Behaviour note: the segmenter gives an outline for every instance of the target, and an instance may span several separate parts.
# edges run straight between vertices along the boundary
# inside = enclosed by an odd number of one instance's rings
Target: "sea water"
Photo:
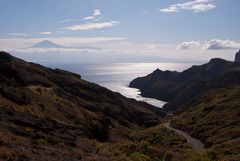
[[[156,99],[144,97],[140,95],[141,93],[139,89],[133,88],[128,87],[129,83],[135,78],[145,76],[150,73],[157,69],[164,70],[171,70],[182,71],[192,66],[194,63],[78,63],[74,62],[74,63],[63,62],[59,63],[50,62],[46,63],[40,63],[46,66],[53,68],[58,68],[70,71],[81,75],[83,79],[98,84],[107,88],[112,91],[117,92],[129,98],[133,98],[139,101],[143,101],[160,108],[166,103]]]

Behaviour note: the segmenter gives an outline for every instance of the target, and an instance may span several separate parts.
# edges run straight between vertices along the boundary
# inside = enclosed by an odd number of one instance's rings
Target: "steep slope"
[[[240,160],[240,124],[240,106],[239,102],[240,98],[240,85],[236,85],[226,88],[222,88],[211,90],[197,98],[196,98],[190,103],[186,105],[188,110],[180,115],[175,117],[172,122],[172,125],[176,127],[185,131],[195,137],[198,138],[204,142],[206,148],[209,148],[214,155],[214,159],[217,160],[221,158],[225,160],[237,161]],[[239,75],[238,77],[240,81],[240,73],[235,73]]]
[[[171,75],[177,77],[166,81],[166,77],[162,76],[164,72],[160,71],[156,71],[148,76],[134,80],[132,83],[133,87],[137,81],[151,80],[156,73],[156,72],[160,74],[157,79],[155,77],[155,83],[150,82],[144,87],[142,87],[142,91],[153,92],[153,94],[158,94],[158,92],[165,88],[165,93],[159,94],[159,98],[166,98],[169,102],[164,108],[167,110],[173,110],[176,115],[174,116],[171,122],[171,126],[184,131],[203,142],[206,149],[204,156],[210,160],[217,160],[236,161],[240,160],[240,115],[240,62],[231,62],[220,59],[212,59],[209,63],[199,66],[194,66],[186,70],[181,73],[171,72]],[[170,88],[167,84],[171,84]]]
[[[156,70],[151,74],[145,77],[135,79],[130,83],[130,87],[139,88],[144,96],[153,97],[170,103],[165,105],[165,109],[169,111],[181,110],[179,106],[197,96],[203,91],[209,89],[204,87],[209,81],[216,78],[220,76],[222,72],[226,71],[233,66],[233,62],[227,61],[222,59],[214,58],[209,63],[199,66],[194,66],[180,73],[176,72]],[[139,84],[143,84],[142,86]]]
[[[83,160],[95,160],[93,158],[104,160],[113,160],[114,154],[108,157],[100,156],[96,151],[97,145],[102,143],[105,144],[117,142],[124,139],[129,140],[129,133],[133,130],[144,129],[147,127],[155,125],[159,123],[159,116],[166,115],[158,109],[144,103],[138,102],[132,99],[128,99],[117,93],[112,92],[95,84],[82,80],[80,75],[58,69],[53,70],[33,63],[29,63],[11,56],[10,54],[4,52],[0,52],[0,146],[0,159],[10,160],[79,160],[83,157]]]

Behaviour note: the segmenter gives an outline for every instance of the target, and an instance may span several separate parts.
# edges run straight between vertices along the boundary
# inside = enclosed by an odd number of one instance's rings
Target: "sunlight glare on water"
[[[157,107],[162,107],[165,103],[165,102],[151,98],[142,97],[140,91],[137,89],[128,87],[129,83],[135,78],[145,76],[150,73],[157,69],[164,70],[171,70],[182,71],[193,65],[193,63],[111,63],[107,64],[95,63],[73,63],[75,64],[69,63],[63,63],[59,64],[52,63],[50,64],[44,64],[53,68],[59,68],[80,74],[82,78],[88,81],[96,83],[109,89],[115,92],[118,92],[125,96],[129,98],[133,98],[139,101],[143,101],[148,103]]]

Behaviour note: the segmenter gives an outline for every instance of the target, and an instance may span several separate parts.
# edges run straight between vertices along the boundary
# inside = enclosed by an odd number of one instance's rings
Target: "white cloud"
[[[208,50],[217,50],[232,49],[239,49],[240,47],[240,42],[238,42],[230,40],[226,39],[228,40],[222,40],[214,39],[208,42],[203,45],[203,49]]]
[[[51,32],[40,32],[41,35],[51,35],[53,33]]]
[[[11,53],[11,51],[19,53],[54,53],[52,52],[57,53],[75,53],[75,54],[79,53],[90,52],[94,53],[98,53],[103,52],[99,49],[89,48],[84,49],[72,48],[26,48],[24,49],[8,49],[5,51],[10,51]]]
[[[194,0],[192,1],[191,1],[183,3],[175,4],[171,5],[167,8],[160,9],[160,12],[173,13],[183,10],[190,10],[196,12],[205,12],[215,8],[217,7],[213,4],[211,2],[215,1],[213,0]]]
[[[184,42],[180,44],[177,48],[179,50],[183,50],[190,49],[199,48],[201,45],[199,41],[192,41],[188,42]]]
[[[101,15],[101,11],[99,9],[95,9],[93,15],[93,16],[97,16]]]
[[[169,8],[165,8],[159,10],[162,12],[171,13],[177,12],[178,11],[177,7],[171,6]]]
[[[61,23],[65,23],[73,21],[73,19],[64,19],[59,22]]]
[[[102,10],[96,9],[92,12],[94,13],[90,16],[85,17],[82,19],[87,20],[94,20],[95,19],[102,14],[101,11]]]
[[[8,33],[8,35],[13,36],[27,36],[27,34],[25,33]]]
[[[86,23],[81,24],[77,25],[68,26],[63,29],[73,31],[86,30],[92,30],[96,29],[111,28],[117,26],[120,24],[118,21],[101,22],[98,22],[104,17],[101,17],[102,13],[100,9],[95,9],[92,14],[83,18],[83,20],[87,20]]]
[[[59,44],[69,46],[76,46],[84,44],[92,44],[103,43],[117,41],[125,41],[126,39],[127,38],[117,37],[58,37],[60,38],[55,38],[49,39],[47,40],[53,41]]]
[[[194,50],[176,50],[177,44],[159,44],[137,43],[129,42],[126,38],[110,37],[59,37],[57,38],[38,38],[30,39],[26,38],[4,39],[0,39],[0,49],[3,50],[8,51],[12,54],[14,54],[19,57],[25,58],[25,60],[33,61],[34,60],[38,62],[41,60],[45,61],[54,62],[58,60],[65,62],[69,60],[74,61],[93,61],[98,62],[105,61],[109,62],[113,61],[118,62],[139,62],[143,63],[152,62],[192,62],[190,61],[198,62],[202,61],[206,62],[215,57],[220,57],[229,60],[233,60],[236,49],[228,50],[201,50],[202,45],[208,42],[201,42],[199,49]],[[69,46],[74,48],[52,48],[48,49],[34,48],[29,48],[30,46],[46,39],[60,45]],[[79,46],[90,46],[88,45],[103,49],[102,50],[80,49],[76,48]],[[169,68],[169,63],[165,65]]]
[[[85,20],[92,20],[96,17],[92,16],[88,16],[83,19]]]
[[[89,23],[77,25],[65,27],[66,30],[76,31],[81,30],[91,30],[96,29],[109,28],[117,26],[120,24],[118,21],[112,21],[108,22],[94,23]]]
[[[44,40],[48,40],[56,43],[61,45],[68,46],[77,47],[83,45],[89,45],[89,44],[93,45],[97,44],[110,42],[125,41],[126,39],[127,38],[115,37],[62,37],[50,38],[44,37],[46,38],[0,38],[0,48],[3,49],[11,49],[28,48],[39,42],[43,41]]]
[[[195,49],[210,50],[218,50],[235,49],[239,49],[240,47],[240,42],[237,42],[232,40],[226,39],[227,40],[212,39],[214,40],[199,42],[200,41],[195,41],[185,42],[181,43],[177,48],[179,50]]]

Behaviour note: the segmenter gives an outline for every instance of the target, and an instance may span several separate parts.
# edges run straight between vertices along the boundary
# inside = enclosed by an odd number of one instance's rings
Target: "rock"
[[[240,62],[240,50],[236,53],[235,58],[235,62]]]

